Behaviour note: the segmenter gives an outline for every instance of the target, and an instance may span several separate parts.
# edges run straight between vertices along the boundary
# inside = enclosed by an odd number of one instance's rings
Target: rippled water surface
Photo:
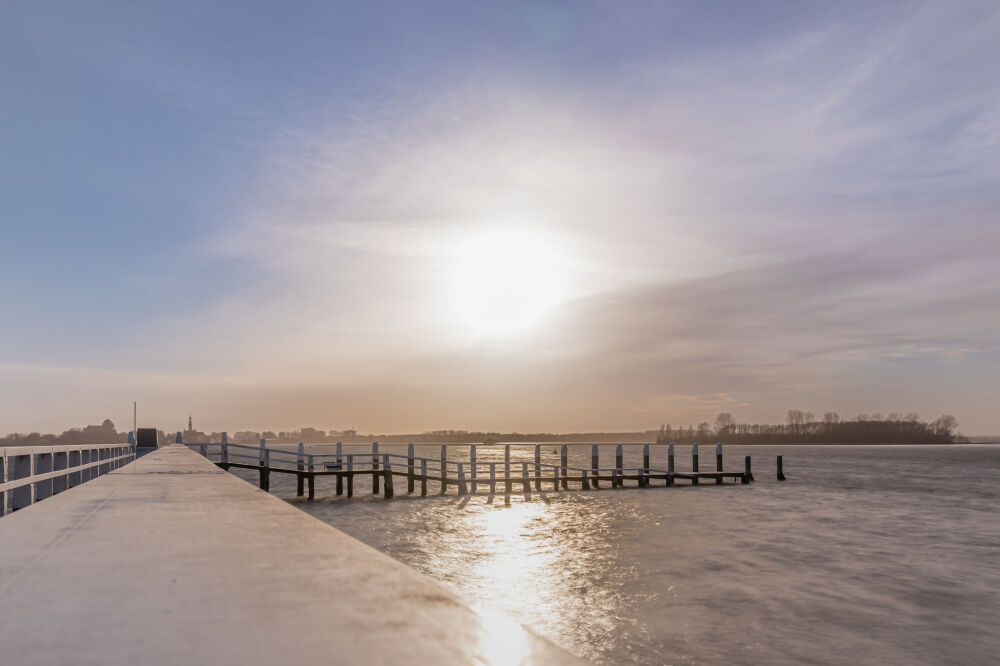
[[[598,663],[795,664],[983,664],[1000,662],[1000,446],[882,447],[731,447],[726,448],[727,469],[741,470],[743,455],[752,455],[757,482],[749,486],[736,485],[612,490],[515,493],[507,506],[502,495],[406,497],[404,479],[395,480],[397,499],[371,498],[369,482],[357,483],[355,500],[333,498],[333,480],[318,481],[316,502],[295,501],[292,477],[272,477],[272,491],[295,502],[302,509],[445,584],[478,609],[503,611],[565,649]],[[571,447],[571,465],[590,466],[590,446]],[[783,454],[788,482],[774,481],[775,454]],[[501,460],[503,447],[479,447],[479,460]],[[625,446],[626,466],[639,466],[641,447]],[[689,468],[688,447],[677,447],[679,472]],[[665,466],[666,449],[654,446],[652,466]],[[702,447],[702,469],[714,464],[714,450]],[[514,447],[514,460],[530,459],[531,447]],[[468,447],[449,447],[450,457],[467,459]],[[558,460],[554,445],[542,445],[548,462]],[[418,447],[418,455],[438,456],[439,447]],[[613,459],[613,446],[602,446],[602,463]]]

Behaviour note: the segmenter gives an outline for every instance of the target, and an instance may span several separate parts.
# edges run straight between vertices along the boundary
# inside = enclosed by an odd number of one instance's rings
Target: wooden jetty
[[[655,481],[669,487],[679,482],[697,486],[702,479],[722,486],[727,480],[744,485],[754,481],[750,456],[745,456],[743,468],[738,471],[724,471],[722,444],[717,444],[715,470],[700,472],[698,444],[691,446],[691,471],[676,470],[674,444],[668,444],[666,469],[650,466],[651,444],[642,445],[642,466],[624,467],[622,444],[615,445],[614,467],[601,466],[599,445],[591,444],[591,467],[580,467],[568,465],[568,444],[561,445],[559,464],[542,462],[541,444],[535,444],[533,460],[511,461],[511,444],[489,446],[503,448],[503,462],[478,460],[477,445],[451,445],[452,449],[468,448],[468,459],[449,459],[449,445],[441,445],[440,457],[415,456],[414,444],[408,444],[406,455],[380,451],[378,442],[372,443],[370,452],[345,452],[341,442],[332,453],[307,453],[303,442],[294,450],[272,447],[263,439],[255,446],[228,442],[226,433],[222,433],[221,442],[182,442],[181,433],[177,433],[177,442],[198,450],[224,470],[243,469],[257,471],[260,489],[269,491],[271,473],[296,475],[297,496],[314,500],[317,477],[335,477],[335,495],[355,496],[355,477],[370,478],[372,494],[391,499],[396,493],[394,478],[405,478],[407,494],[428,495],[430,489],[443,496],[453,490],[460,496],[485,492],[508,495],[517,490],[523,493],[577,489],[584,490],[599,489],[604,482],[612,488],[649,487]],[[784,480],[780,456],[778,456],[778,480]]]

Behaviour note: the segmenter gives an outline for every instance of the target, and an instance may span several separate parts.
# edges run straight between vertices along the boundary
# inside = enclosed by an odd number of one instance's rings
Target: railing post
[[[468,492],[464,470],[464,466],[462,462],[458,462],[458,496],[464,496],[468,494]]]
[[[599,482],[597,477],[599,476],[599,446],[596,444],[592,444],[592,470],[594,478],[592,482],[593,488],[598,489],[599,487]]]
[[[522,489],[524,494],[526,495],[530,494],[530,485],[528,469],[528,464],[526,461],[522,461]]]
[[[617,482],[615,485],[619,487],[624,487],[624,479],[622,478],[623,472],[623,448],[621,444],[616,444],[615,463],[615,474]]]
[[[716,471],[720,474],[716,478],[716,485],[720,485],[723,483],[723,479],[721,475],[723,471],[723,449],[721,443],[717,443],[716,452]]]
[[[562,444],[560,453],[561,475],[561,483],[562,489],[567,490],[568,488],[568,445],[566,444]]]
[[[512,484],[510,474],[511,471],[510,466],[510,445],[505,443],[504,450],[504,462],[505,484],[505,495],[510,495],[512,488]]]
[[[301,498],[304,494],[304,475],[303,475],[305,463],[304,443],[299,442],[297,452],[297,473],[296,477],[297,481],[296,488],[296,496]]]
[[[427,494],[428,471],[427,466],[427,458],[421,458],[421,496],[426,496]]]
[[[650,468],[650,449],[649,444],[644,444],[643,449],[643,467],[641,471],[639,485],[642,487],[648,487],[649,483],[648,476]]]
[[[33,500],[34,491],[33,484],[28,483],[10,491],[10,510],[13,511],[32,505]],[[33,455],[28,454],[26,455],[15,455],[13,458],[13,465],[11,481],[32,477],[34,469]]]
[[[673,475],[675,471],[675,463],[674,444],[668,444],[668,469],[666,485],[671,487],[673,484]]]
[[[495,465],[494,461],[489,463],[490,477],[490,492],[491,496],[495,494],[496,479],[495,470]]]
[[[534,465],[535,487],[536,491],[541,491],[541,474],[540,470],[541,458],[541,445],[536,443],[534,453]]]
[[[227,432],[221,432],[221,446],[220,459],[221,467],[225,470],[229,469],[228,440]]]
[[[314,459],[313,454],[309,454],[308,459],[308,500],[313,502],[315,494],[315,482]]]
[[[353,454],[347,454],[347,468],[348,472],[347,477],[347,495],[349,499],[353,497],[354,474],[353,469]]]
[[[440,494],[444,495],[447,491],[448,478],[447,477],[447,446],[442,444],[440,454]]]
[[[410,442],[407,449],[407,490],[408,494],[412,494],[414,490],[415,473],[414,466],[414,445]]]
[[[581,490],[590,490],[590,483],[588,479],[588,470],[583,469],[581,479]]]
[[[259,487],[263,490],[268,490],[268,474],[266,469],[267,457],[266,441],[263,437],[259,443]]]
[[[0,450],[0,484],[5,484],[8,480],[8,458],[5,450]],[[0,491],[0,517],[7,515],[7,508],[9,503],[7,498],[9,491],[5,490]]]
[[[372,494],[376,496],[379,492],[379,474],[378,470],[379,464],[379,447],[378,442],[373,442],[372,447]]]
[[[472,444],[470,448],[470,466],[471,488],[473,495],[477,492],[477,444]]]
[[[692,447],[692,468],[693,472],[697,474],[699,471],[699,461],[698,444],[694,443]],[[698,477],[693,477],[691,481],[693,485],[698,485],[699,481]]]
[[[394,498],[394,490],[392,474],[389,456],[389,454],[384,454],[383,459],[383,470],[384,482],[383,486],[384,492],[384,498],[388,500]]]
[[[342,442],[336,442],[336,462],[338,466],[338,473],[336,476],[336,495],[340,497],[343,493],[343,469],[342,446]]]

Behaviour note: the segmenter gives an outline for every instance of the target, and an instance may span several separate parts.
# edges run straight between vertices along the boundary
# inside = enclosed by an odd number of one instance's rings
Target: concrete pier
[[[576,664],[581,662],[503,617],[482,618],[435,582],[228,473],[180,444],[157,450],[113,472],[0,519],[0,648],[4,662],[22,666],[61,664],[197,664],[268,665],[287,663],[442,664]]]

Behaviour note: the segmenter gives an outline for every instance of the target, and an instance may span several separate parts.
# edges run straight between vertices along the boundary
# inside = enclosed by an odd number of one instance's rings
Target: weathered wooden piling
[[[427,485],[428,477],[427,458],[421,458],[421,496],[427,496]]]
[[[472,444],[470,448],[470,463],[471,489],[473,494],[477,492],[477,449],[477,445]]]
[[[747,455],[745,458],[745,468],[741,483],[745,484],[751,483],[749,482],[753,480],[751,469],[751,456]]]
[[[721,475],[723,471],[723,451],[721,443],[717,443],[716,452],[716,471],[720,473],[720,476],[716,477],[716,485],[720,485],[723,483],[723,479]]]
[[[622,479],[623,469],[623,448],[621,444],[616,445],[615,462],[615,480],[613,483],[613,487],[624,487],[624,480]]]
[[[643,446],[643,460],[642,469],[639,476],[639,487],[649,487],[649,481],[648,476],[650,468],[650,448],[648,443]]]
[[[505,443],[504,450],[504,466],[505,488],[505,494],[508,495],[512,492],[510,459],[510,445]]]
[[[495,495],[496,485],[495,462],[490,462],[489,464],[490,492],[491,495]]]
[[[384,499],[392,499],[394,496],[393,479],[390,462],[388,454],[384,454],[383,459],[384,491]]]
[[[461,461],[458,464],[458,495],[463,496],[467,495],[468,493],[464,469],[464,465]]]
[[[440,477],[439,481],[440,485],[440,494],[446,494],[448,481],[447,476],[447,446],[442,444],[440,454]]]
[[[564,490],[568,489],[567,466],[568,468],[568,448],[566,444],[562,444],[560,454],[561,476],[561,486]]]
[[[692,447],[692,470],[695,474],[699,472],[699,462],[698,445],[696,442]],[[692,485],[698,485],[699,480],[697,477],[693,477],[691,480]]]
[[[599,488],[599,482],[597,477],[599,476],[599,446],[595,443],[592,447],[592,471],[594,478],[592,482],[595,489]]]
[[[296,468],[297,470],[297,475],[296,496],[301,498],[304,494],[304,470],[305,464],[304,443],[298,443]]]
[[[314,458],[311,453],[308,457],[308,500],[313,502],[315,495],[315,481]]]
[[[378,442],[373,442],[372,447],[372,494],[376,496],[379,492],[379,447]]]
[[[535,487],[536,491],[541,491],[541,445],[536,443],[534,451],[534,465]]]
[[[528,464],[529,463],[522,461],[521,465],[522,479],[522,490],[525,495],[530,494],[530,483],[528,469]]]
[[[342,443],[337,441],[336,446],[336,462],[338,466],[338,469],[343,470]],[[340,497],[343,493],[343,474],[339,472],[336,476],[336,495]]]
[[[584,490],[590,490],[590,483],[588,479],[588,470],[584,469],[582,472],[581,483],[581,488]]]
[[[782,481],[786,480],[783,470],[782,456],[778,454],[777,459],[777,480]]]

